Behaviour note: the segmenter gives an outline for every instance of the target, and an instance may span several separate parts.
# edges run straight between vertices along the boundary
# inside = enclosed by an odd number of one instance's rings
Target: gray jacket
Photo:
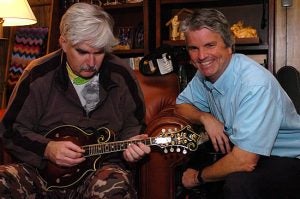
[[[28,163],[38,168],[43,168],[44,159],[43,155],[47,144],[50,140],[44,135],[56,127],[63,125],[74,125],[84,130],[105,127],[115,132],[115,140],[125,140],[133,136],[138,134],[144,130],[144,117],[145,111],[143,95],[132,70],[119,58],[111,54],[107,54],[100,69],[99,83],[100,87],[99,89],[100,101],[97,105],[96,109],[87,114],[81,104],[78,96],[67,74],[65,53],[61,49],[36,60],[32,61],[23,73],[15,88],[9,101],[7,111],[0,125],[0,132],[5,146],[15,158],[22,162]],[[115,161],[120,161],[122,157],[111,154]]]

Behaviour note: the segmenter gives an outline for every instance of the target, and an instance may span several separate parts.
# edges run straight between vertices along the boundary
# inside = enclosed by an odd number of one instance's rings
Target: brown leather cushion
[[[5,109],[0,109],[0,119],[1,121],[4,115]]]
[[[176,74],[172,73],[167,75],[159,76],[143,76],[140,72],[136,71],[136,75],[141,87],[145,99],[146,113],[145,121],[147,125],[155,116],[159,114],[159,112],[166,108],[174,106],[176,98],[178,95],[180,90],[178,78]]]

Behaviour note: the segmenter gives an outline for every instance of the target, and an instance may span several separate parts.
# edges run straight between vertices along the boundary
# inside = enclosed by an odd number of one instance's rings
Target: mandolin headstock
[[[188,125],[179,130],[175,129],[174,130],[170,129],[166,130],[167,129],[162,129],[161,133],[156,137],[152,140],[152,144],[158,146],[163,149],[165,153],[172,152],[181,152],[185,154],[189,151],[196,151],[199,145],[209,140],[207,133],[202,132],[199,134],[195,133],[192,129],[191,126]]]

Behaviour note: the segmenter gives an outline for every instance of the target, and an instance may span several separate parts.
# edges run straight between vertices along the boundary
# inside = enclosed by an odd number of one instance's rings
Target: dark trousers
[[[244,172],[234,173],[230,175],[226,178],[225,183],[223,188],[224,198],[227,199],[300,199],[300,159],[293,158],[275,157],[261,157],[257,165],[256,169],[252,172]]]
[[[261,157],[254,172],[241,172],[230,174],[224,181],[208,183],[187,191],[188,191],[189,199],[300,199],[300,159],[292,158],[276,157]]]

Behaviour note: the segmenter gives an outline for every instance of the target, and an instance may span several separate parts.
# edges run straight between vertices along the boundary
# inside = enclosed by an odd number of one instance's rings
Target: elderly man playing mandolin
[[[139,86],[131,69],[118,58],[110,53],[112,47],[117,43],[113,33],[113,20],[101,7],[84,3],[76,3],[68,9],[62,18],[60,25],[60,37],[59,42],[62,49],[31,62],[22,75],[10,99],[7,111],[0,125],[0,135],[6,148],[19,163],[0,166],[0,198],[129,198],[137,198],[129,162],[136,162],[150,152],[150,147],[142,142],[147,136],[138,134],[144,130],[144,115],[145,111],[143,97]],[[98,143],[112,141],[110,140],[125,141],[112,145],[102,145]],[[135,142],[129,142],[132,140],[142,140]]]

